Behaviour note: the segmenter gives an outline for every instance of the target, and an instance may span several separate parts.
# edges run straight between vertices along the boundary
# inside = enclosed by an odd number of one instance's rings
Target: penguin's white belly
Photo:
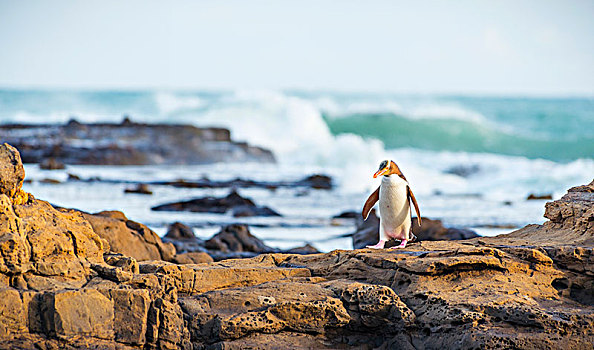
[[[386,177],[384,176],[380,187],[379,200],[380,224],[385,237],[383,238],[401,239],[409,239],[409,232],[411,224],[410,207],[408,199],[408,190],[407,192],[408,183],[404,180],[397,176],[392,176]]]

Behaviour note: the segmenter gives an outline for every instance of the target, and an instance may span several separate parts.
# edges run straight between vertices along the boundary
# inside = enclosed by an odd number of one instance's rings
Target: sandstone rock
[[[207,253],[203,252],[190,252],[188,253],[176,254],[173,259],[172,262],[179,264],[196,264],[212,262],[213,258]]]
[[[179,222],[175,222],[169,226],[168,230],[165,237],[171,239],[192,239],[196,238],[191,228]]]
[[[304,255],[290,254],[262,254],[251,258],[181,265],[161,260],[139,261],[129,256],[105,252],[101,240],[81,212],[57,208],[31,197],[25,204],[17,204],[7,194],[0,194],[0,247],[2,254],[0,277],[0,348],[13,349],[141,349],[225,349],[258,348],[393,349],[496,348],[530,349],[555,348],[591,349],[594,338],[594,259],[592,220],[594,183],[570,190],[561,200],[547,204],[548,223],[533,225],[506,235],[455,241],[419,241],[399,250],[356,250]],[[252,253],[266,248],[251,240],[247,227],[226,228],[218,237],[219,243]],[[102,213],[104,218],[120,221],[135,234],[142,236],[144,244],[158,245],[159,240],[147,233],[140,223],[129,222],[121,212]],[[191,258],[189,254],[173,258]]]
[[[44,295],[41,307],[44,317],[43,321],[47,330],[59,338],[65,338],[85,336],[89,336],[104,339],[114,339],[114,302],[97,291],[92,289],[84,289],[72,291],[61,291]]]
[[[109,242],[109,245],[112,252],[119,253],[132,257],[139,261],[146,260],[171,260],[175,254],[175,247],[169,243],[163,243],[157,234],[144,225],[127,219],[123,213],[119,212],[101,212],[96,214],[91,214],[83,213],[84,217],[90,222],[95,233]]]
[[[0,145],[0,193],[12,198],[19,192],[22,186],[25,175],[24,169],[21,160],[20,154],[15,148],[5,142],[4,144]]]

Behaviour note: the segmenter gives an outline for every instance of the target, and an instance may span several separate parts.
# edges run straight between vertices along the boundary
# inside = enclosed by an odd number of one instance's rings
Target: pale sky
[[[0,87],[158,89],[223,89],[246,88],[273,89],[294,88],[320,90],[443,93],[557,95],[594,95],[594,1],[480,1],[324,1],[146,1],[18,1],[0,0]]]

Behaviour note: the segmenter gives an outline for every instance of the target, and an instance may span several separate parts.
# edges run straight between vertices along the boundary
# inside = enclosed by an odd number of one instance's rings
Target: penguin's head
[[[393,174],[401,175],[402,174],[399,168],[394,161],[390,160],[385,160],[380,163],[378,171],[373,175],[373,178],[377,178],[377,177],[382,175],[387,176],[389,176]]]

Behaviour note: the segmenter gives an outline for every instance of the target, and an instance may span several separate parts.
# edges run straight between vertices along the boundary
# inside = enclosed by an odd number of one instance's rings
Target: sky
[[[329,1],[325,0],[277,1],[158,1],[142,0],[60,1],[18,1],[0,0],[0,88],[161,89],[228,89],[241,88],[472,94],[579,95],[594,96],[594,1],[524,1],[518,0],[476,1]]]

